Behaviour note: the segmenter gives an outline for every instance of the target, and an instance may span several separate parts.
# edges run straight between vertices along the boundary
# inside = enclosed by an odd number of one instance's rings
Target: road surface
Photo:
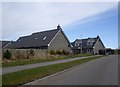
[[[88,62],[80,65],[78,66],[65,71],[66,72],[63,72],[50,76],[40,79],[37,80],[26,84],[24,85],[118,85],[118,56],[116,55],[111,55],[113,56],[109,56],[94,60]]]
[[[15,72],[28,69],[35,68],[37,67],[50,65],[55,64],[68,62],[81,59],[85,58],[96,57],[94,56],[86,56],[88,57],[83,57],[73,58],[60,60],[48,62],[39,63],[31,64],[23,65],[19,66],[5,67],[2,68],[2,74],[6,74]]]

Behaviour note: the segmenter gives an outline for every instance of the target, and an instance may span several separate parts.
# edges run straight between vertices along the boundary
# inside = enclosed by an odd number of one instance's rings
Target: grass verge
[[[65,63],[56,64],[52,65],[39,67],[31,69],[19,71],[20,72],[16,72],[8,74],[2,76],[3,86],[10,85],[17,86],[28,82],[31,81],[42,78],[46,76],[50,75],[54,73],[59,72],[66,69],[70,68],[74,66],[76,66],[83,63],[88,62],[88,61],[100,58],[100,55],[99,57],[87,58],[73,61]]]
[[[91,54],[81,54],[83,55],[77,54],[72,55],[74,54],[70,55],[62,55],[57,58],[49,58],[35,59],[29,59],[23,60],[25,59],[22,60],[14,61],[6,63],[2,63],[2,67],[14,66],[18,66],[23,65],[36,63],[45,62],[53,61],[65,59],[78,57],[91,56]]]

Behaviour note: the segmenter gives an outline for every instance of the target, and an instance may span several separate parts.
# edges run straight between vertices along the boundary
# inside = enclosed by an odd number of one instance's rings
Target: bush
[[[54,51],[56,50],[51,50],[46,52],[50,53],[48,54],[54,55],[56,54],[61,55],[63,54],[66,55],[70,53],[65,50],[60,50]]]
[[[60,50],[57,50],[56,53],[57,54],[61,55],[62,54],[64,53]]]
[[[53,50],[51,50],[50,49],[49,54],[54,55],[57,53]]]
[[[6,50],[3,55],[3,58],[10,59],[11,59],[12,55],[12,53],[8,50]]]
[[[62,52],[65,56],[66,55],[70,53],[65,50],[62,50]]]
[[[34,50],[30,49],[32,50],[29,50],[30,55],[34,56],[35,54]]]
[[[120,50],[119,51],[118,49],[117,54],[120,54]]]

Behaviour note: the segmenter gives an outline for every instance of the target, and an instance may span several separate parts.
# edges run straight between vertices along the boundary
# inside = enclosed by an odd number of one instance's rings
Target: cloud
[[[81,25],[90,23],[94,21],[95,22],[100,22],[105,23],[103,22],[109,21],[109,22],[114,19],[117,19],[118,18],[118,7],[116,6],[104,12],[99,13],[88,17],[86,17],[83,19],[79,21],[75,21],[77,22],[72,25],[77,25],[80,24],[78,25],[82,24]],[[119,20],[115,20],[117,21]]]
[[[67,2],[63,2],[59,3],[55,2],[38,2],[40,3],[34,2],[4,2],[2,6],[3,12],[3,39],[7,39],[14,40],[12,39],[16,40],[16,39],[21,36],[30,34],[34,32],[40,32],[38,31],[49,29],[56,28],[57,24],[61,24],[64,28],[64,26],[69,26],[77,21],[79,21],[83,19],[99,13],[104,12],[112,8],[118,4],[116,3],[109,2],[111,3],[106,2],[100,3],[96,2],[77,2],[73,3]]]

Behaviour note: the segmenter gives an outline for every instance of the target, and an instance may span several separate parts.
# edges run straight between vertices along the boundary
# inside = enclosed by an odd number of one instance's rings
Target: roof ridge
[[[80,39],[75,39],[78,40],[82,40],[93,39],[97,39],[97,37],[91,37],[93,38],[89,37],[88,38]]]
[[[53,29],[49,30],[45,30],[38,32],[32,33],[31,35],[39,33],[47,32],[51,31],[60,30],[58,29]]]
[[[29,37],[34,34],[38,34],[44,32],[54,31],[57,30],[57,29],[51,29],[53,30],[49,30],[37,32],[33,33],[30,35],[22,36],[18,38],[21,38]],[[59,30],[60,29],[58,29],[58,30]]]

